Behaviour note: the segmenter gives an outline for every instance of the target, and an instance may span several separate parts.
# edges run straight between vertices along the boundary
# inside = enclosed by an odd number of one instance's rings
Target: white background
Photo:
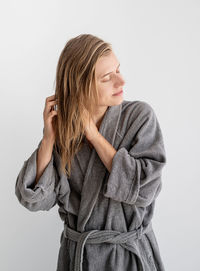
[[[200,226],[199,210],[200,202],[199,158],[200,144],[199,118],[200,64],[200,2],[192,0],[144,1],[123,0],[102,1],[56,1],[48,0],[1,1],[0,10],[1,39],[0,46],[1,105],[0,122],[1,131],[0,150],[1,182],[0,209],[1,213],[0,248],[0,270],[5,271],[17,270],[24,271],[46,270],[51,271],[56,269],[59,246],[59,240],[63,225],[58,214],[56,206],[48,212],[43,211],[31,212],[19,204],[14,192],[16,178],[24,162],[32,153],[42,137],[43,121],[43,111],[46,97],[54,94],[54,86],[56,67],[59,56],[68,39],[83,33],[88,33],[96,35],[112,44],[115,53],[121,64],[121,72],[126,82],[124,89],[124,100],[142,100],[147,102],[154,108],[162,130],[167,154],[167,164],[163,170],[163,185],[162,190],[158,198],[153,220],[153,225],[160,249],[161,254],[166,270],[171,271],[177,271],[200,270],[200,261],[199,252],[200,236],[199,232]]]

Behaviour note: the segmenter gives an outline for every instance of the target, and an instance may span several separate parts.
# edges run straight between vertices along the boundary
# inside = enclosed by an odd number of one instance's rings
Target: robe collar
[[[78,214],[77,225],[77,231],[81,232],[85,232],[85,226],[90,217],[94,207],[97,201],[99,193],[101,189],[106,172],[108,172],[105,166],[98,155],[94,147],[92,148],[90,156],[84,179],[83,184],[81,195],[81,200]],[[109,106],[106,111],[102,120],[101,124],[99,128],[99,133],[116,149],[115,142],[116,134],[121,114],[122,107],[122,103],[114,106]]]

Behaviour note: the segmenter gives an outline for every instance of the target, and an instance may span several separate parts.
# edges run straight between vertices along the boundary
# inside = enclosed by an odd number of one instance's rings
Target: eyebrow
[[[102,78],[111,73],[113,72],[110,72],[105,74],[101,76],[99,77]],[[119,65],[116,67],[119,68],[120,64],[119,62]]]

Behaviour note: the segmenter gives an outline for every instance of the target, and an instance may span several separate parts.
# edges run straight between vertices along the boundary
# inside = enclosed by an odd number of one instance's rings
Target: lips
[[[120,90],[120,91],[112,95],[117,95],[123,92],[123,89]]]

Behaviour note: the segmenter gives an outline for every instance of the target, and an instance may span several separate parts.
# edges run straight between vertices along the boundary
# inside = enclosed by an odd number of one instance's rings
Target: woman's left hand
[[[85,108],[82,113],[83,115],[85,131],[85,135],[88,140],[91,141],[98,133],[98,129],[93,119],[91,118],[89,118],[89,113],[87,109]]]

